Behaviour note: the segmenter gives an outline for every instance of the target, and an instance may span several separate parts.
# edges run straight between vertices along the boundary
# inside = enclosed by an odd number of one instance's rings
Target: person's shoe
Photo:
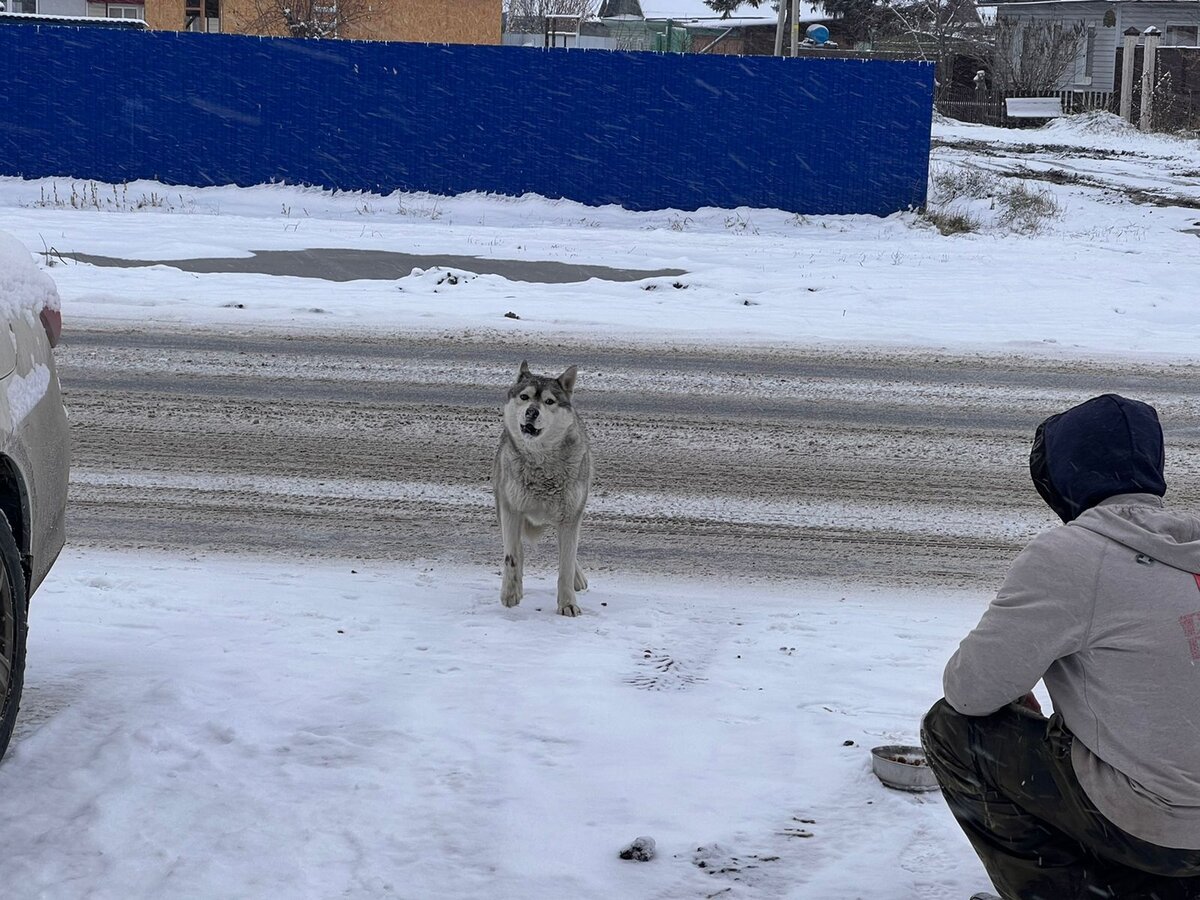
[[[969,900],[1001,900],[1000,896],[990,893],[984,892],[980,892],[973,895]]]

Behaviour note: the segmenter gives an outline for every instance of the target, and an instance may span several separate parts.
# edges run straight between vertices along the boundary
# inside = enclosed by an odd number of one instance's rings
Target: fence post
[[[784,4],[779,2],[778,17],[774,48],[774,54],[777,58],[783,56],[785,25],[787,12]]]
[[[1144,33],[1145,37],[1139,129],[1144,132],[1151,130],[1152,120],[1154,81],[1156,65],[1156,53],[1161,34],[1155,26],[1149,26]]]
[[[791,57],[798,57],[799,29],[799,20],[798,16],[799,10],[799,0],[791,0]]]
[[[1131,26],[1125,30],[1124,35],[1121,76],[1120,116],[1132,125],[1132,102],[1135,53],[1140,34],[1137,28]]]

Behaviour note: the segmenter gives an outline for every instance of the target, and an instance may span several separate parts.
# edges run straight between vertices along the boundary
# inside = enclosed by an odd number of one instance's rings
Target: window
[[[1096,38],[1096,26],[1088,25],[1085,32],[1081,37],[1075,63],[1074,76],[1073,80],[1075,85],[1092,85],[1092,80]]]
[[[184,27],[186,31],[215,33],[220,31],[220,21],[219,0],[185,0],[185,20]]]
[[[36,5],[36,0],[10,0],[7,4],[9,11],[16,13],[34,14],[37,12]]]
[[[88,0],[86,15],[92,17],[135,19],[140,20],[144,19],[144,5],[131,3],[108,3],[97,0]]]
[[[1197,46],[1200,29],[1196,24],[1167,24],[1162,44],[1168,46]]]

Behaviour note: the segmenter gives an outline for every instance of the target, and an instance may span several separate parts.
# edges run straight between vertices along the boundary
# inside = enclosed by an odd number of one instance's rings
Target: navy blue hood
[[[1104,394],[1047,419],[1037,427],[1030,456],[1031,476],[1040,495],[1064,522],[1070,522],[1081,513],[1110,496],[1127,493],[1165,494],[1163,434],[1155,409],[1148,404],[1113,394]]]

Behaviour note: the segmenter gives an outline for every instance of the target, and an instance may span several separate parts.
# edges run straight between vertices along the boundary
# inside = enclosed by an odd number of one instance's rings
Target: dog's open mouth
[[[521,424],[520,429],[523,434],[530,437],[535,437],[539,436],[542,430],[527,422]]]

